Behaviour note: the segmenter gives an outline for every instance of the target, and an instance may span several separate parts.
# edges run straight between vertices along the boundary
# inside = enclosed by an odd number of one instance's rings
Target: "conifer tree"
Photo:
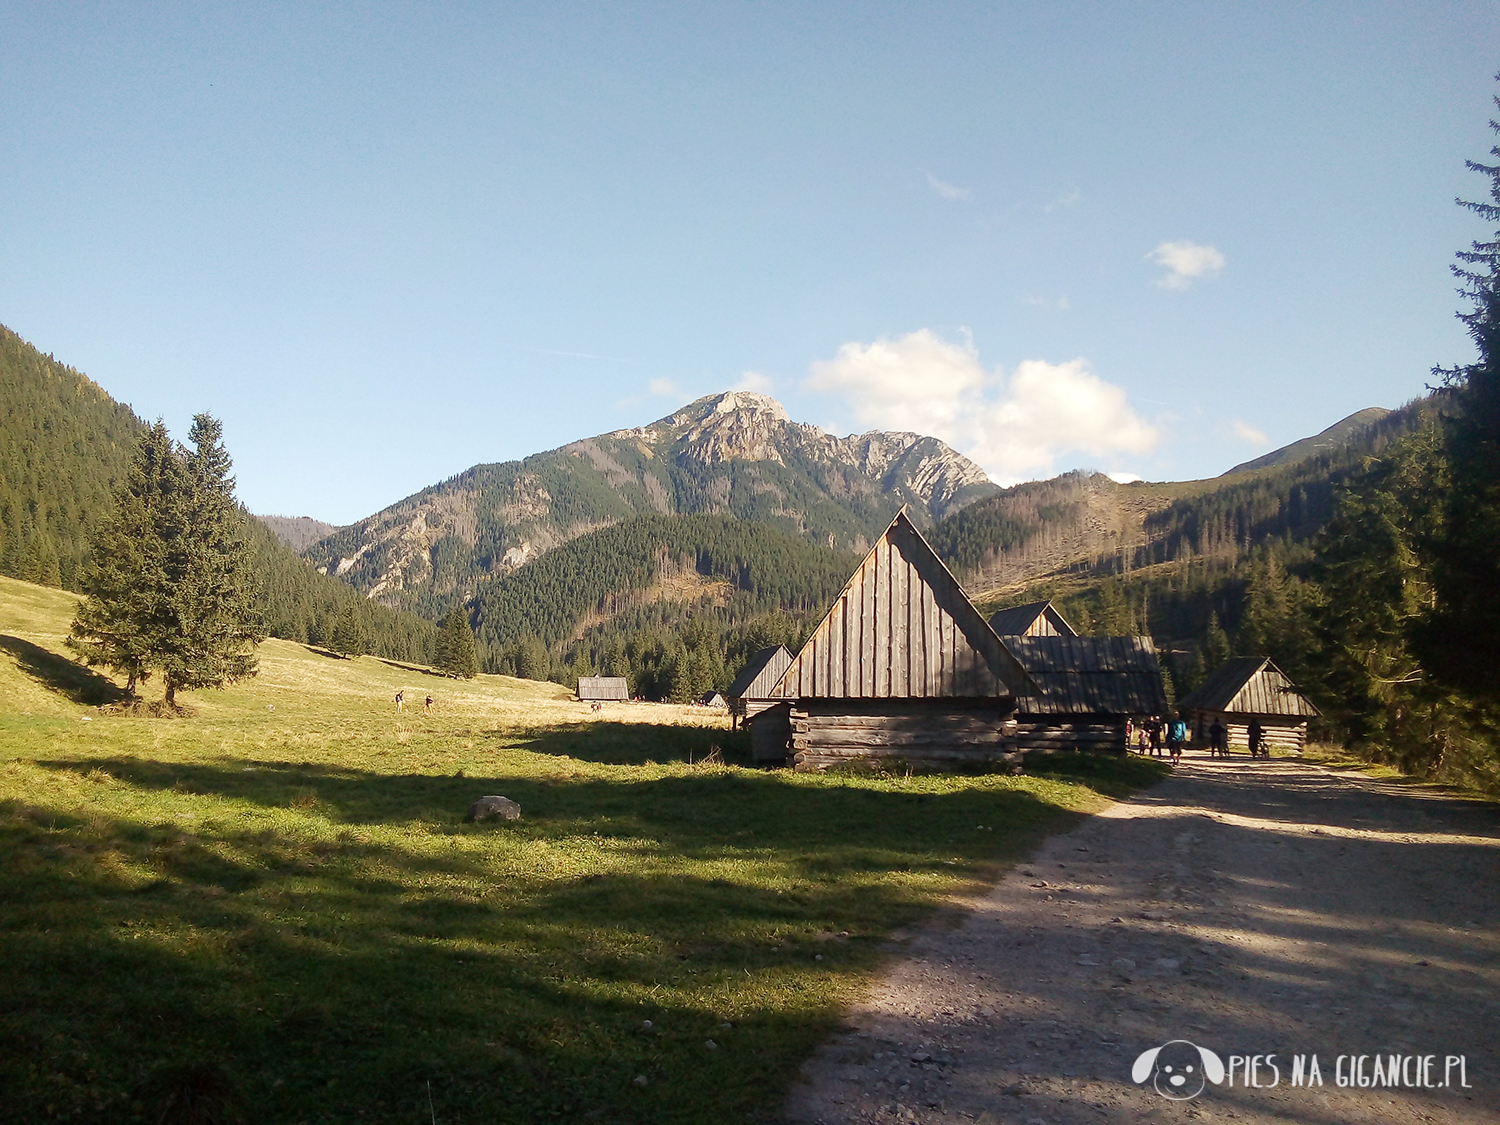
[[[1451,476],[1444,520],[1430,548],[1436,606],[1426,622],[1416,629],[1417,647],[1429,672],[1441,681],[1479,701],[1500,705],[1500,536],[1500,233],[1499,229],[1487,240],[1474,241],[1470,250],[1459,252],[1455,273],[1465,283],[1461,293],[1474,302],[1471,310],[1460,315],[1479,351],[1476,363],[1440,373],[1448,382],[1454,414],[1446,427],[1446,453]],[[1470,161],[1468,167],[1489,177],[1491,202],[1457,201],[1487,222],[1500,226],[1500,164],[1486,165]],[[1491,128],[1500,133],[1500,122],[1491,121]],[[1490,151],[1500,158],[1500,145]]]
[[[104,666],[127,676],[131,694],[158,663],[171,616],[172,583],[167,570],[167,537],[177,521],[175,513],[186,485],[183,466],[160,419],[140,437],[125,479],[116,492],[113,515],[101,525],[90,547],[90,560],[82,575],[83,597],[66,643],[91,666]]]
[[[460,604],[453,607],[443,621],[439,636],[436,666],[441,673],[460,678],[473,678],[478,672],[477,654],[473,635],[465,608]]]
[[[368,649],[367,641],[364,630],[355,606],[351,604],[346,606],[334,627],[330,644],[333,651],[344,657],[363,655]]]
[[[259,593],[243,528],[245,516],[234,499],[230,457],[222,445],[222,425],[207,413],[195,415],[189,435],[192,445],[183,462],[187,486],[178,503],[164,508],[178,521],[166,537],[168,570],[173,583],[171,606],[175,626],[164,636],[160,657],[167,707],[174,707],[176,690],[220,686],[256,674],[257,663],[253,648],[265,638],[259,619]]]

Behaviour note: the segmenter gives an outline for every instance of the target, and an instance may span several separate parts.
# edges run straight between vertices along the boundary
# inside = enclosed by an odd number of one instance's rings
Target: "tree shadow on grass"
[[[276,828],[205,801],[198,826],[0,802],[0,953],[13,971],[0,980],[0,1081],[27,1107],[61,1101],[82,1120],[110,1120],[143,1074],[206,1059],[225,1069],[261,1119],[410,1121],[435,1112],[450,1121],[597,1120],[652,1123],[771,1119],[802,1058],[831,1027],[848,988],[880,959],[887,930],[919,921],[934,906],[956,863],[978,867],[996,844],[975,822],[1054,828],[1063,814],[1025,791],[960,787],[941,793],[834,780],[807,785],[786,775],[711,768],[646,779],[393,776],[343,767],[265,761],[201,764],[82,757],[38,764],[174,801],[207,797],[302,809],[305,821]],[[518,824],[461,826],[456,819],[464,799],[484,790],[517,794],[528,811]],[[356,831],[379,822],[414,823],[409,835]]]
[[[118,702],[127,698],[127,693],[108,678],[88,668],[27,640],[10,635],[0,635],[0,648],[16,657],[18,666],[23,672],[49,690],[62,695],[74,703],[95,706]]]
[[[496,732],[493,737],[506,739],[532,752],[608,765],[644,765],[650,763],[699,763],[717,751],[721,760],[728,764],[750,765],[749,731],[731,731],[720,728],[685,725],[595,721],[536,730],[517,742],[512,734]]]

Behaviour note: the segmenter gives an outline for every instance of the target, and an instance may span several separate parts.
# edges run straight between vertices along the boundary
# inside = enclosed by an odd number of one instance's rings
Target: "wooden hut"
[[[700,705],[711,708],[720,709],[728,709],[728,701],[724,695],[716,691],[710,691],[703,694],[699,700]]]
[[[1008,724],[1016,696],[1033,693],[1036,687],[902,510],[872,548],[804,646],[790,662],[771,694],[788,702],[794,767],[820,771],[831,766],[950,768],[1018,758]]]
[[[1016,741],[1018,749],[1030,753],[1048,753],[1065,750],[1127,751],[1126,721],[1131,717],[1166,716],[1168,707],[1156,653],[1150,637],[1094,637],[1035,635],[1004,638],[1005,644],[1038,685],[1040,694],[1018,701]]]
[[[791,731],[789,713],[791,704],[771,696],[771,692],[792,660],[792,655],[784,645],[776,645],[758,651],[728,688],[730,710],[735,719],[748,725],[751,732],[752,759],[758,763],[767,764],[784,760],[790,751]]]
[[[627,679],[623,677],[579,677],[577,694],[578,700],[599,702],[608,701],[627,701],[629,697]]]
[[[1047,600],[999,610],[990,617],[990,625],[1001,638],[1015,636],[1052,636],[1075,637],[1079,635],[1051,602]]]
[[[1267,657],[1234,657],[1217,669],[1200,685],[1179,702],[1179,709],[1187,714],[1194,743],[1208,743],[1209,729],[1216,717],[1227,730],[1228,746],[1248,750],[1248,727],[1252,718],[1259,718],[1268,747],[1300,753],[1306,744],[1308,719],[1320,716],[1318,709],[1301,694],[1289,678]]]

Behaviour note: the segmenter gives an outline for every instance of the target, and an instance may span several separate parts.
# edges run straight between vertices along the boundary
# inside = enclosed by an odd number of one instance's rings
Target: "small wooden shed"
[[[710,691],[703,694],[699,700],[700,705],[711,708],[722,709],[728,709],[728,701],[724,695],[716,691]]]
[[[831,766],[951,768],[1018,759],[1008,725],[1016,696],[1035,692],[1036,687],[902,509],[869,552],[801,650],[792,659],[771,694],[788,702],[794,766],[800,770],[824,770]]]
[[[752,757],[755,762],[767,764],[784,760],[789,755],[791,735],[789,703],[772,697],[771,692],[792,660],[792,654],[783,644],[759,650],[727,689],[732,716],[750,726]]]
[[[1094,637],[1036,635],[1003,638],[1008,647],[1041,689],[1038,695],[1019,701],[1017,716],[1017,748],[1030,753],[1048,753],[1065,750],[1127,751],[1126,724],[1129,717],[1166,716],[1168,705],[1153,641],[1148,637]]]
[[[1320,712],[1296,687],[1290,679],[1267,657],[1234,657],[1209,675],[1207,679],[1179,702],[1179,709],[1187,714],[1193,742],[1207,744],[1209,728],[1217,718],[1226,729],[1229,747],[1249,750],[1248,727],[1252,718],[1258,718],[1263,728],[1267,747],[1300,753],[1307,743],[1308,720],[1319,716]]]
[[[627,679],[623,677],[580,677],[578,683],[577,696],[580,701],[627,701],[629,697]]]
[[[1053,636],[1076,637],[1077,633],[1051,601],[1047,600],[999,610],[990,617],[990,625],[1001,638],[1015,636]]]

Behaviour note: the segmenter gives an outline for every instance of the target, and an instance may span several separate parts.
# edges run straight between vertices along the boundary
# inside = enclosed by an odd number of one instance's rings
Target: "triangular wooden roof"
[[[1004,638],[1006,645],[1043,690],[1039,697],[1025,701],[1020,710],[1030,714],[1056,714],[1166,715],[1168,706],[1154,645],[1150,637],[1017,636]]]
[[[981,698],[1035,694],[1036,685],[975,608],[955,578],[902,510],[868,553],[812,635],[788,666],[772,694],[781,699],[821,698],[838,699]]]
[[[1301,694],[1293,683],[1268,657],[1234,657],[1217,669],[1200,685],[1179,702],[1180,708],[1228,713],[1307,718],[1320,716],[1318,709]]]
[[[990,625],[1000,637],[1020,636],[1054,636],[1077,637],[1077,632],[1049,600],[1000,609],[990,617]]]
[[[755,654],[727,690],[726,694],[729,699],[761,699],[772,698],[769,693],[792,660],[792,653],[783,645],[776,645],[761,650]]]

